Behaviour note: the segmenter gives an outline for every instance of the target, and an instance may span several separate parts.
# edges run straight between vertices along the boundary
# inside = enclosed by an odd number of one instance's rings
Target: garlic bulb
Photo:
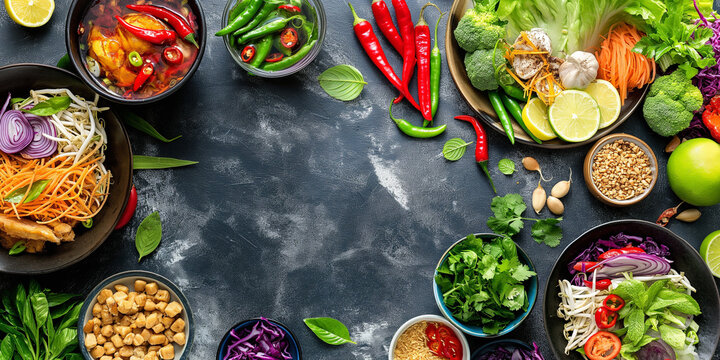
[[[592,81],[596,79],[599,63],[593,54],[582,51],[576,51],[565,59],[565,62],[560,66],[559,71],[560,80],[565,88],[572,88],[583,89],[589,85]]]

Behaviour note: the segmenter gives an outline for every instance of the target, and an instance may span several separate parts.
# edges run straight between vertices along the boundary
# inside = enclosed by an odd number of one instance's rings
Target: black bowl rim
[[[548,313],[547,304],[548,292],[550,289],[550,279],[558,266],[561,258],[569,249],[573,244],[591,232],[604,227],[617,224],[639,224],[655,226],[664,230],[670,236],[687,245],[691,250],[690,254],[692,254],[698,258],[702,259],[695,247],[693,246],[683,238],[676,234],[671,230],[648,221],[637,219],[620,219],[606,222],[588,229],[567,245],[557,258],[552,267],[545,284],[543,303],[543,321],[547,339],[550,340],[551,332],[546,319]],[[554,355],[563,353],[562,351],[558,352],[553,342],[549,341],[550,348]],[[718,289],[714,280],[711,285],[715,290],[716,296],[720,297],[718,294]],[[720,334],[715,339],[713,348],[717,349],[718,342],[720,339]],[[717,322],[720,323],[720,316],[718,316]]]
[[[249,322],[258,321],[262,320],[261,316],[244,320],[243,320],[230,327],[220,340],[218,345],[218,349],[216,355],[216,359],[220,359],[221,352],[222,352],[225,341],[229,336],[231,331]],[[301,345],[299,341],[297,336],[292,332],[291,328],[284,324],[276,320],[269,318],[263,318],[266,320],[279,326],[286,331],[294,341],[297,346],[298,352],[300,359],[295,360],[299,360],[303,359]]]
[[[70,22],[73,15],[80,10],[84,11],[87,9],[79,9],[77,6],[80,0],[73,0],[70,6],[66,17],[65,32],[66,51],[72,63],[80,78],[85,84],[102,97],[109,101],[125,105],[140,105],[149,104],[163,99],[171,95],[183,86],[186,82],[190,80],[199,67],[204,55],[207,41],[207,27],[205,15],[200,0],[191,0],[197,7],[198,11],[196,15],[202,25],[202,34],[200,34],[200,46],[197,57],[185,76],[176,84],[165,91],[152,97],[141,99],[124,99],[112,94],[105,88],[95,83],[94,79],[89,79],[81,60],[74,55],[74,49],[71,49],[71,37],[76,35],[70,28]]]
[[[516,347],[514,348],[521,347],[527,350],[532,350],[532,348],[529,344],[524,341],[516,339],[498,339],[483,345],[474,351],[472,353],[470,359],[472,360],[479,356],[484,354],[487,351],[507,344]]]
[[[35,271],[25,271],[3,270],[2,273],[20,275],[33,275],[48,274],[71,266],[85,259],[98,249],[108,238],[119,221],[127,206],[128,198],[124,198],[122,208],[119,217],[115,219],[113,226],[110,231],[102,235],[103,239],[94,246],[88,248],[86,252],[71,261],[52,267],[46,269]],[[81,79],[75,73],[58,67],[44,64],[32,63],[19,63],[1,66],[0,71],[16,67],[42,67],[61,72],[77,79]],[[125,127],[123,123],[117,115],[110,108],[109,110],[117,120],[124,138],[127,139],[127,147],[126,149],[131,156],[129,160],[130,170],[129,180],[127,187],[128,195],[133,185],[132,176],[132,170],[133,164],[131,143]],[[95,92],[92,88],[88,90]],[[85,85],[85,81],[80,81]]]

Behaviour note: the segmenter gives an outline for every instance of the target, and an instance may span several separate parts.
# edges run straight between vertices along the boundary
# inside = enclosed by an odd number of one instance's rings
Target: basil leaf
[[[462,158],[466,150],[466,147],[472,143],[467,143],[460,138],[452,138],[445,143],[442,150],[444,158],[450,161],[456,161]]]
[[[30,346],[28,344],[29,340],[25,337],[20,336],[16,335],[7,335],[12,337],[15,349],[20,356],[24,360],[33,360],[34,358],[30,350]]]
[[[346,326],[336,319],[325,317],[320,317],[318,318],[307,318],[303,320],[305,323],[319,339],[330,345],[341,345],[347,343],[351,343],[355,344],[350,337],[349,331]]]
[[[117,110],[123,122],[129,126],[134,128],[163,142],[168,143],[173,141],[183,136],[179,135],[171,139],[169,139],[162,135],[150,124],[145,120],[139,116],[129,111],[122,109]]]
[[[505,158],[506,159],[501,159],[498,164],[498,169],[499,167],[500,172],[506,175],[511,175],[515,172],[516,168],[515,169],[515,164],[512,160]]]
[[[135,239],[135,243],[139,256],[138,262],[145,256],[150,254],[159,246],[162,236],[162,226],[159,214],[156,210],[144,219],[138,228]]]
[[[11,360],[13,356],[14,352],[14,347],[11,336],[5,336],[5,337],[0,344],[0,360]]]
[[[66,53],[59,59],[56,65],[57,67],[62,68],[68,70],[73,70],[71,62],[68,54]]]
[[[21,202],[26,203],[33,201],[39,197],[39,196],[49,183],[51,181],[48,179],[34,181],[28,193],[28,186],[22,187],[13,191],[4,198],[4,201],[17,204]],[[27,192],[27,196],[23,202],[23,198]]]
[[[367,83],[358,69],[349,65],[338,65],[324,71],[318,78],[318,82],[328,95],[336,99],[343,101],[349,101],[358,97]]]
[[[51,342],[49,348],[50,354],[53,356],[57,356],[61,354],[66,348],[72,345],[77,345],[78,340],[77,333],[75,329],[67,328],[60,330],[56,333]]]
[[[12,255],[16,255],[21,253],[25,251],[26,249],[26,245],[24,241],[17,241],[12,247],[7,254]]]
[[[30,109],[22,109],[21,111],[32,114],[40,116],[49,116],[57,113],[68,108],[71,103],[71,100],[69,96],[56,96],[39,103]]]
[[[57,333],[77,323],[80,311],[82,307],[82,302],[78,302],[72,306],[71,310],[65,315],[57,329]]]
[[[49,307],[52,308],[60,305],[63,304],[69,300],[74,298],[78,296],[74,294],[54,293],[50,293],[46,295]]]
[[[199,162],[193,161],[163,157],[157,157],[138,155],[133,155],[133,170],[150,169],[163,169],[187,166],[196,164]]]
[[[40,328],[45,323],[49,314],[49,308],[48,301],[45,294],[43,292],[34,293],[30,298],[36,322]]]

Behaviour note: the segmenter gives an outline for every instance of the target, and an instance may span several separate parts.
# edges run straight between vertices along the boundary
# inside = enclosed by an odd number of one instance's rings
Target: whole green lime
[[[711,139],[699,138],[684,142],[675,149],[668,160],[667,171],[671,188],[680,199],[695,206],[710,206],[720,203],[720,145]]]

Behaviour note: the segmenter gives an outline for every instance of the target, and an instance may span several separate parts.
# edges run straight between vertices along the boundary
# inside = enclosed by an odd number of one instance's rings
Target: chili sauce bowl
[[[243,329],[249,328],[253,326],[261,320],[260,318],[255,318],[253,319],[245,320],[238,323],[228,330],[220,342],[217,352],[216,359],[219,360],[223,360],[227,354],[227,350],[232,336],[231,332],[233,331],[237,332]],[[300,345],[294,333],[285,325],[277,321],[270,319],[265,320],[279,327],[284,333],[288,342],[288,352],[291,356],[293,360],[302,360],[302,353]]]
[[[388,360],[394,360],[394,350],[396,349],[399,338],[405,331],[413,325],[423,321],[443,324],[449,327],[454,333],[460,341],[463,352],[462,360],[471,360],[470,353],[469,343],[465,335],[452,323],[443,317],[436,315],[431,315],[422,315],[412,318],[401,325],[395,333],[391,341],[388,353]]]
[[[132,270],[118,273],[109,277],[98,284],[88,295],[80,311],[77,331],[80,351],[86,360],[95,360],[85,345],[86,333],[85,335],[84,327],[89,320],[93,319],[93,308],[98,301],[98,296],[103,289],[108,289],[115,292],[114,286],[119,285],[125,286],[134,291],[134,285],[136,280],[143,280],[149,284],[155,282],[158,286],[158,290],[165,290],[169,292],[169,302],[177,302],[181,304],[182,308],[182,312],[176,316],[185,322],[184,335],[185,333],[185,345],[180,345],[173,343],[175,357],[172,360],[185,360],[190,359],[189,353],[192,346],[194,333],[194,321],[192,311],[187,299],[176,285],[168,279],[158,274],[152,272],[139,270]],[[155,335],[155,330],[151,332]],[[112,341],[107,338],[107,342]]]
[[[497,334],[488,334],[484,332],[481,326],[477,326],[466,324],[455,318],[449,308],[445,305],[440,287],[436,282],[435,278],[438,274],[438,270],[448,257],[450,252],[454,247],[467,239],[466,237],[459,240],[447,249],[436,266],[433,277],[433,292],[437,306],[444,317],[456,327],[466,334],[477,337],[484,338],[496,338],[508,334],[519,326],[530,314],[537,300],[538,286],[538,280],[537,275],[533,276],[525,282],[525,289],[528,299],[528,306],[527,310],[521,313]],[[531,271],[536,272],[535,268],[530,258],[527,254],[520,246],[516,244],[517,252],[520,262],[527,265]],[[475,234],[475,236],[484,240],[490,240],[499,236],[495,234],[485,233],[483,234]]]
[[[268,71],[251,66],[242,59],[242,48],[237,48],[232,45],[231,34],[224,35],[223,39],[227,50],[238,65],[250,74],[265,78],[279,78],[291,75],[302,70],[310,64],[319,54],[325,37],[327,26],[327,20],[325,10],[321,0],[302,0],[303,5],[303,9],[307,8],[311,11],[318,31],[317,39],[311,50],[301,60],[285,69],[276,71]],[[222,21],[219,28],[224,28],[228,23],[230,13],[232,9],[240,0],[229,0],[221,17]]]

